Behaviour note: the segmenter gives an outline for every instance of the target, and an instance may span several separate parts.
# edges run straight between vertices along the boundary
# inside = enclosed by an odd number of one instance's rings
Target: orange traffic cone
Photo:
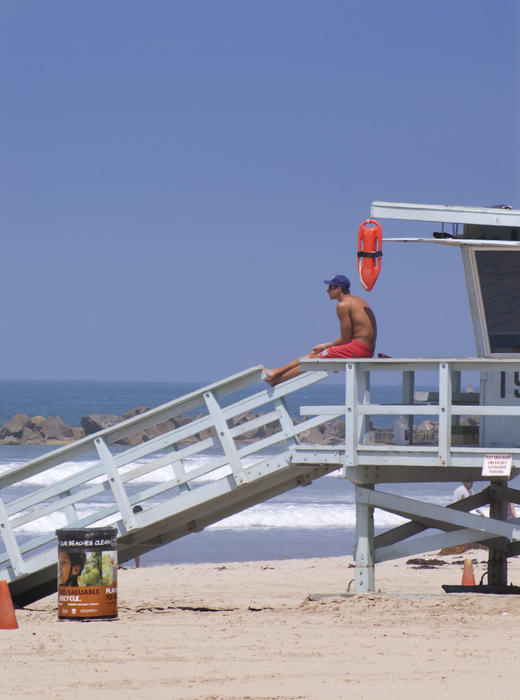
[[[472,560],[468,558],[464,558],[464,566],[462,578],[462,586],[475,586],[475,581],[473,569]]]
[[[18,625],[10,592],[7,581],[3,580],[0,583],[0,629],[17,629]]]

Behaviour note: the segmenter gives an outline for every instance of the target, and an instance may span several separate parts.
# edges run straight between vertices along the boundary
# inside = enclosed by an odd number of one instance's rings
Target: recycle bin
[[[56,531],[58,542],[58,619],[112,619],[117,617],[117,529],[113,527],[104,528],[60,529]]]

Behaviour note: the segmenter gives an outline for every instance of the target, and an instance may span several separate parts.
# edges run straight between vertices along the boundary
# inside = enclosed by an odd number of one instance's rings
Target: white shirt
[[[468,497],[474,495],[472,488],[468,489],[464,486],[466,485],[462,484],[458,487],[457,487],[453,493],[453,501],[456,502]],[[479,508],[470,511],[479,515],[483,516],[486,514]]]
[[[472,489],[467,489],[465,485],[461,484],[460,486],[456,488],[453,494],[453,502],[459,501],[468,497],[474,495]]]

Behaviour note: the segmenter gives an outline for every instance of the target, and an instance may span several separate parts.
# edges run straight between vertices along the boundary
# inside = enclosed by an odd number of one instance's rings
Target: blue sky
[[[440,0],[435,3],[400,0],[192,0],[110,1],[6,0],[0,5],[1,119],[2,148],[0,227],[2,239],[2,378],[215,380],[257,364],[278,365],[338,335],[335,311],[321,281],[339,272],[351,276],[354,294],[363,292],[356,275],[357,231],[373,200],[486,206],[504,202],[520,209],[519,54],[515,49],[520,23],[516,0]],[[459,252],[445,247],[386,244],[380,281],[367,297],[379,321],[378,350],[396,356],[464,356],[476,354]],[[431,234],[432,226],[382,221],[384,235]]]

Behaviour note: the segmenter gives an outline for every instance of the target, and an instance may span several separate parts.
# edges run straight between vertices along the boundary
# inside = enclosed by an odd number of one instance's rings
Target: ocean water
[[[237,561],[352,554],[354,539],[355,517],[354,486],[335,472],[305,487],[299,487],[212,525],[200,533],[194,533],[142,556],[141,565],[166,563]],[[39,381],[1,380],[0,385],[0,424],[4,424],[19,411],[28,415],[59,416],[67,423],[78,426],[83,415],[90,413],[111,413],[119,415],[137,406],[154,407],[197,389],[209,382],[179,383],[83,381]],[[300,404],[344,403],[344,386],[339,382],[329,382],[310,386],[288,401],[291,412],[297,415]],[[405,485],[385,485],[384,490],[441,504],[449,503],[456,484],[409,484]],[[46,446],[0,445],[0,473],[4,473],[56,448]],[[60,514],[52,514],[20,529],[20,537],[34,536],[35,532],[51,532],[67,524]],[[54,471],[33,477],[30,483],[44,486],[75,471],[76,466],[72,462]],[[375,509],[375,529],[381,530],[404,522],[400,517]],[[390,403],[399,400],[399,390],[395,385],[374,388],[375,400]],[[136,481],[136,490],[145,482],[150,486],[170,478],[169,472],[157,471]],[[14,485],[0,495],[7,502],[21,494]],[[194,456],[187,468],[199,466],[205,456]],[[83,510],[100,506],[101,502],[81,506]]]

